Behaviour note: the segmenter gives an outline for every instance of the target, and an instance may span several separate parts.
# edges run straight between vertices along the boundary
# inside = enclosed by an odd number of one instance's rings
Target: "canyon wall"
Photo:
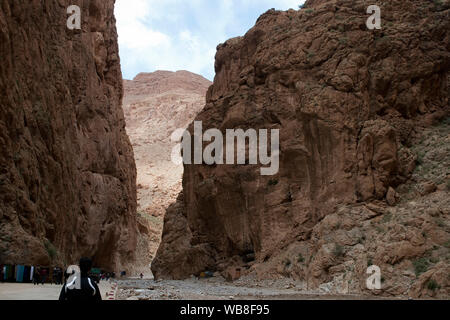
[[[133,261],[136,244],[136,171],[132,147],[126,134],[122,103],[123,88],[115,24],[113,0],[46,1],[19,1],[7,0],[0,3],[0,103],[1,107],[0,124],[0,262],[12,264],[45,265],[65,265],[75,263],[82,256],[93,257],[95,266],[111,270],[125,269]],[[69,30],[66,25],[69,16],[66,11],[71,4],[81,7],[81,30]]]
[[[156,278],[184,278],[208,270],[226,273],[229,267],[241,267],[243,274],[255,274],[261,278],[287,276],[306,281],[308,288],[355,291],[365,290],[366,268],[372,264],[381,266],[385,280],[383,293],[422,295],[429,281],[438,281],[441,292],[448,295],[449,281],[443,274],[449,270],[449,236],[448,169],[436,173],[436,181],[419,177],[411,182],[418,160],[414,147],[423,131],[436,125],[446,126],[445,120],[449,115],[449,1],[391,1],[382,3],[382,29],[371,31],[366,26],[368,2],[355,0],[310,1],[302,10],[282,12],[271,10],[260,17],[253,28],[242,37],[231,39],[218,46],[215,65],[216,77],[208,92],[206,106],[196,119],[203,122],[203,129],[280,129],[280,170],[276,176],[261,176],[259,165],[185,165],[182,194],[166,213],[162,242],[152,266]],[[414,274],[415,262],[426,258],[430,265],[426,273]],[[441,138],[444,150],[441,158],[448,160],[448,137]],[[448,257],[430,263],[432,256]],[[427,184],[435,186],[422,193]]]
[[[211,82],[199,75],[186,71],[158,71],[151,73],[140,73],[132,80],[124,80],[124,96],[123,105],[126,122],[126,128],[132,144],[135,155],[137,169],[138,213],[138,220],[143,236],[138,241],[143,243],[139,247],[140,252],[139,259],[146,257],[142,263],[148,266],[155,254],[161,238],[163,219],[167,207],[175,201],[182,188],[183,165],[177,165],[172,162],[171,157],[172,150],[177,144],[170,139],[172,133],[179,128],[184,129],[190,124],[204,106],[206,93]]]

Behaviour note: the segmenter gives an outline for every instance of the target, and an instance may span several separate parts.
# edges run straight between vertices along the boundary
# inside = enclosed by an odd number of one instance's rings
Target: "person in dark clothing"
[[[42,268],[40,273],[41,279],[41,284],[44,285],[46,283],[48,274],[47,269],[43,268],[43,270]]]
[[[96,283],[87,276],[92,267],[92,263],[91,259],[87,258],[81,258],[79,264],[81,274],[77,274],[73,277],[68,279],[66,284],[62,288],[59,299],[61,301],[102,301],[100,291]],[[81,277],[80,284],[80,288],[76,288],[75,284],[78,279],[75,277]]]
[[[34,285],[38,285],[41,281],[40,272],[40,268],[38,267],[36,267],[34,271],[33,279],[33,283]]]

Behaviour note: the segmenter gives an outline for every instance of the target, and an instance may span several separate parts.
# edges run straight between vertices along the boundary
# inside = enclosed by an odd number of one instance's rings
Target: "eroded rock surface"
[[[158,71],[151,73],[140,73],[132,80],[124,80],[125,91],[123,104],[127,126],[126,126],[135,154],[137,169],[138,207],[138,217],[144,238],[142,252],[139,256],[148,256],[146,266],[150,263],[155,254],[161,238],[164,213],[168,206],[175,201],[182,188],[181,184],[183,171],[183,166],[174,164],[171,159],[172,148],[176,145],[170,138],[172,133],[178,129],[185,129],[193,120],[204,106],[206,93],[211,82],[203,77],[187,71]]]
[[[72,264],[82,256],[93,256],[95,265],[111,270],[125,269],[133,261],[136,244],[136,171],[132,148],[126,133],[122,106],[123,88],[116,33],[113,0],[71,1],[17,1],[10,0],[0,2],[0,102],[1,106],[0,123],[0,263],[41,265]],[[70,30],[66,27],[67,9],[72,3],[81,6],[82,30]]]
[[[279,173],[272,177],[260,176],[259,166],[186,165],[183,180],[183,194],[166,212],[163,239],[152,268],[157,278],[181,279],[206,270],[222,271],[231,266],[238,266],[262,278],[284,276],[304,279],[310,288],[322,287],[326,291],[365,291],[366,267],[373,263],[382,268],[384,289],[374,293],[422,296],[450,294],[448,277],[442,277],[449,263],[448,188],[434,189],[425,186],[429,198],[418,198],[416,203],[395,207],[409,192],[407,186],[414,188],[418,180],[414,178],[418,156],[412,147],[419,144],[424,130],[449,116],[449,1],[391,1],[381,4],[383,29],[371,31],[366,28],[366,1],[307,1],[304,10],[282,12],[271,10],[259,18],[256,24],[245,36],[232,39],[219,46],[216,56],[216,78],[208,91],[206,106],[196,119],[203,121],[204,130],[211,128],[280,129],[281,156]],[[413,270],[423,257],[432,271],[422,274]],[[431,204],[441,225],[422,211]],[[438,183],[448,185],[448,168],[444,168]],[[448,137],[439,137],[442,148],[448,148]],[[438,251],[441,263],[429,262]],[[444,149],[443,157],[448,161],[449,153]]]

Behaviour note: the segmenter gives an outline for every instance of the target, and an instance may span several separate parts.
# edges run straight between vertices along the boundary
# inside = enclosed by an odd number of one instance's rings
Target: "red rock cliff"
[[[19,1],[7,0],[0,3],[0,102],[1,106],[0,127],[0,263],[51,265],[76,262],[81,256],[93,256],[95,265],[115,270],[123,268],[133,260],[136,243],[136,172],[132,149],[125,131],[125,124],[121,103],[123,91],[114,14],[114,0],[68,1]],[[70,30],[66,27],[67,9],[72,3],[81,6],[81,30]]]
[[[271,10],[260,17],[256,24],[245,36],[232,39],[219,46],[216,56],[216,77],[207,94],[207,104],[196,120],[203,121],[204,130],[215,127],[223,131],[229,128],[280,129],[281,156],[279,174],[272,177],[260,176],[259,166],[185,165],[183,193],[166,214],[162,243],[151,268],[158,278],[182,278],[207,270],[224,270],[230,265],[238,265],[263,277],[279,274],[306,279],[312,288],[330,282],[350,274],[354,274],[353,285],[364,289],[367,264],[374,262],[388,270],[412,268],[410,260],[421,257],[426,249],[433,247],[431,242],[416,243],[415,236],[420,237],[421,227],[410,228],[406,238],[396,237],[394,233],[382,237],[370,223],[379,221],[384,214],[391,217],[384,201],[386,195],[392,204],[398,196],[394,190],[409,180],[415,168],[416,155],[410,148],[421,129],[449,115],[449,2],[397,1],[384,2],[382,6],[383,30],[367,30],[366,1],[340,1],[308,1],[303,10],[282,12]],[[435,245],[448,253],[444,245],[449,236],[448,230],[434,237]],[[393,222],[385,228],[398,228],[399,235],[406,231],[400,221]],[[445,208],[448,204],[441,196],[438,208]],[[442,271],[450,265],[444,264],[437,268]]]

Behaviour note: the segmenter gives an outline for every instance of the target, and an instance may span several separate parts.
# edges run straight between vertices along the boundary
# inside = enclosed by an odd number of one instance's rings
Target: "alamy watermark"
[[[75,265],[70,265],[67,269],[66,273],[70,275],[68,279],[67,280],[66,288],[70,290],[77,289],[81,289],[81,272],[79,266]]]
[[[381,10],[379,6],[375,5],[370,5],[367,9],[367,14],[371,14],[371,16],[367,19],[366,24],[366,25],[369,30],[380,29],[381,29]]]
[[[67,8],[67,14],[71,15],[67,18],[67,28],[70,30],[79,29],[77,30],[81,29],[81,10],[79,6],[75,5],[72,5]]]
[[[182,129],[177,129],[171,136],[172,142],[179,143],[173,148],[171,157],[173,162],[178,165],[182,163],[187,164],[205,164],[209,165],[220,164],[235,165],[233,164],[243,165],[248,164],[253,165],[257,165],[259,159],[259,164],[263,166],[260,170],[261,175],[266,176],[278,174],[279,168],[280,147],[279,138],[279,129],[270,129],[270,156],[269,153],[269,129],[249,129],[245,131],[242,129],[226,129],[225,138],[221,130],[215,129],[210,129],[203,133],[203,126],[201,121],[194,121],[194,135],[192,136],[189,131]],[[204,149],[204,142],[210,142]]]
[[[372,266],[368,267],[366,273],[371,275],[367,278],[366,283],[367,289],[372,290],[380,290],[381,288],[381,268],[375,265],[370,265]]]

